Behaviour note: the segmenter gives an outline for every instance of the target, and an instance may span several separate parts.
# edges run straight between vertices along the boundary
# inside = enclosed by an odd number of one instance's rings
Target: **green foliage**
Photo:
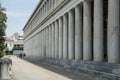
[[[5,54],[5,52],[4,51],[0,51],[0,58],[4,56]]]
[[[7,10],[3,7],[1,7],[1,1],[0,3],[0,56],[1,58],[4,54],[5,44],[4,46],[5,41],[4,37],[5,35],[6,25],[7,17],[5,11]]]

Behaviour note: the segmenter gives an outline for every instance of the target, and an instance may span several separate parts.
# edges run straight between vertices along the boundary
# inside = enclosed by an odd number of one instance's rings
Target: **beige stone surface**
[[[58,68],[53,68],[53,67],[41,64],[37,65],[39,64],[36,65],[21,59],[14,56],[11,57],[11,58],[13,62],[13,67],[12,65],[14,77],[15,79],[13,80],[94,80],[93,78],[87,75],[83,74],[74,73],[61,70],[57,69]]]

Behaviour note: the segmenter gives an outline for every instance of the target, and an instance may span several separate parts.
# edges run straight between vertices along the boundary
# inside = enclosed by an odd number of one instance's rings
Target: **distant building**
[[[5,48],[6,54],[11,54],[20,55],[18,54],[23,53],[23,36],[19,35],[19,33],[14,33],[13,36],[9,37],[11,38],[5,37],[5,42],[6,50]]]
[[[5,38],[5,44],[7,53],[9,53],[13,50],[14,44],[14,40],[10,38],[6,37]]]
[[[23,39],[18,39],[16,42],[15,40],[14,47],[23,47]]]
[[[14,43],[13,54],[18,55],[21,53],[23,53],[23,36],[22,36],[18,33],[17,32],[13,34],[14,35],[10,37],[14,40]]]
[[[17,41],[19,38],[20,34],[17,32],[13,34],[10,38],[11,38],[15,41]]]

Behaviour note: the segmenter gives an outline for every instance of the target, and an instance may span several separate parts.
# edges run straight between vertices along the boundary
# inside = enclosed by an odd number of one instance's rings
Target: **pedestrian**
[[[20,53],[20,58],[22,58],[22,53]]]
[[[27,55],[24,53],[23,56],[24,57]]]

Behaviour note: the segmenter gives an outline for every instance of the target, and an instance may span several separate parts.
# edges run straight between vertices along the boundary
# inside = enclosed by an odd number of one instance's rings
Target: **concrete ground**
[[[13,70],[14,80],[95,80],[94,78],[88,75],[84,74],[80,74],[68,71],[65,71],[58,68],[52,67],[51,66],[39,63],[35,63],[35,64],[29,62],[21,59],[15,56],[11,56],[11,58],[13,62],[12,68]]]

